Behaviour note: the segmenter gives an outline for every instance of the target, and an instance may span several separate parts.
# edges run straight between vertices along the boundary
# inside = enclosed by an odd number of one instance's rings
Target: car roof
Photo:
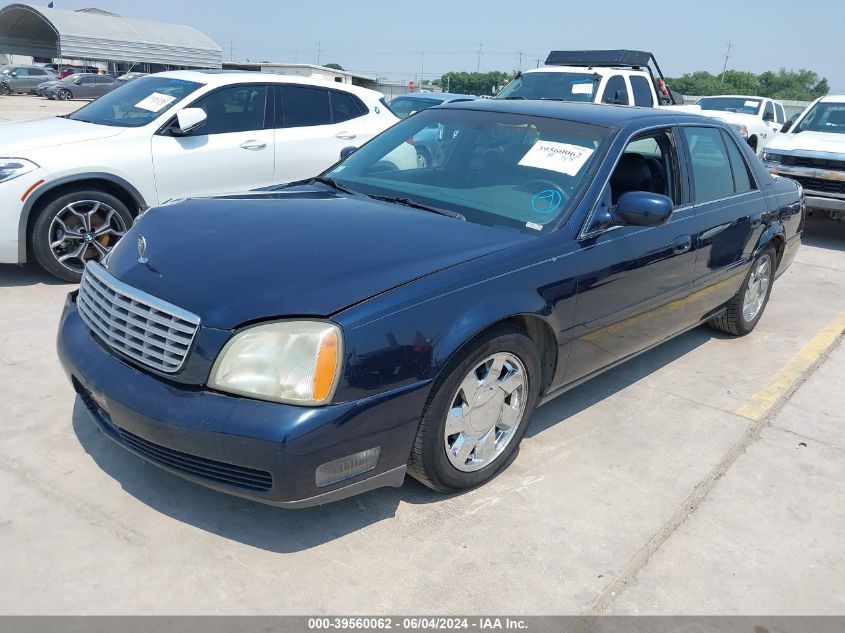
[[[211,86],[221,86],[240,83],[253,83],[257,82],[299,84],[347,91],[362,97],[380,99],[383,95],[376,91],[350,84],[292,75],[251,71],[207,70],[180,70],[153,74],[147,76],[159,76],[196,82]]]
[[[826,95],[825,97],[821,98],[820,102],[835,103],[845,103],[845,95]]]
[[[671,124],[677,122],[697,122],[722,125],[719,120],[678,110],[658,109],[605,104],[581,103],[547,100],[478,99],[478,100],[452,103],[438,106],[438,109],[454,109],[499,112],[554,118],[617,128],[622,128],[635,121],[641,124]]]

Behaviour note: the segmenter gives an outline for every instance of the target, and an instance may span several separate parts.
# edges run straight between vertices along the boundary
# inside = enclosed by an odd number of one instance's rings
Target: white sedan
[[[232,193],[315,176],[339,160],[341,149],[359,146],[399,120],[386,106],[381,93],[358,87],[297,77],[245,72],[177,71],[141,77],[64,117],[5,124],[0,139],[0,263],[22,263],[32,256],[45,270],[65,280],[78,281],[85,263],[105,256],[142,210],[176,198]]]

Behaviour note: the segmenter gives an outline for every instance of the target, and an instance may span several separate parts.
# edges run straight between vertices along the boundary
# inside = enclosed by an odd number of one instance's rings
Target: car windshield
[[[548,72],[530,72],[517,77],[512,81],[497,95],[497,99],[547,99],[577,102],[592,102],[600,77],[594,73]]]
[[[389,108],[398,118],[405,118],[418,111],[423,110],[441,103],[439,99],[420,98],[396,97],[389,102]]]
[[[845,134],[845,103],[821,102],[817,102],[809,111],[795,128],[793,132],[810,131]]]
[[[553,228],[570,212],[587,187],[613,133],[613,129],[571,121],[499,112],[435,108],[421,112],[395,125],[323,175],[355,193],[396,199],[402,204],[423,205],[448,214],[462,214],[468,222],[514,229],[534,235]]]
[[[758,114],[762,100],[739,97],[707,97],[699,100],[698,105],[704,110],[731,112],[754,115]]]
[[[69,119],[104,125],[123,127],[140,127],[151,122],[202,86],[200,83],[171,78],[150,76],[140,78],[119,87],[69,115]]]

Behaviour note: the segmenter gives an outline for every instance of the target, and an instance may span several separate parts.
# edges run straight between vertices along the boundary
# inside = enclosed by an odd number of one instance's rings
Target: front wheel
[[[30,237],[31,250],[40,266],[53,275],[66,281],[79,282],[86,262],[102,260],[131,226],[133,218],[127,207],[118,199],[104,191],[89,189],[69,193],[52,199],[42,206],[31,228]]]
[[[69,90],[65,89],[60,89],[57,94],[57,98],[60,100],[65,101],[72,99],[72,94]]]
[[[760,254],[754,261],[743,283],[738,292],[727,304],[725,314],[712,320],[710,324],[715,328],[736,336],[742,336],[751,332],[756,326],[762,316],[770,296],[776,268],[776,253],[774,248],[769,247]]]
[[[4,83],[0,83],[0,95],[7,96],[11,94],[11,89],[9,85]]]
[[[421,420],[410,457],[408,472],[425,485],[442,492],[458,491],[476,486],[489,480],[501,471],[518,447],[535,408],[539,381],[539,361],[536,349],[530,338],[517,327],[504,326],[493,329],[469,346],[452,361],[434,385]]]

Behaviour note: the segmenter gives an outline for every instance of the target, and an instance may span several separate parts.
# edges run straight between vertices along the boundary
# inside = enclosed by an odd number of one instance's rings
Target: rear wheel
[[[90,261],[101,261],[131,226],[133,217],[127,207],[118,199],[103,191],[91,189],[73,192],[52,199],[43,206],[32,225],[30,237],[31,250],[36,260],[46,271],[63,280],[76,282],[80,280],[85,264]]]
[[[769,247],[755,259],[744,282],[737,293],[727,304],[725,314],[712,320],[710,324],[717,329],[738,336],[746,335],[754,329],[762,316],[770,296],[776,268],[776,253],[774,248]]]
[[[409,462],[409,473],[427,486],[442,492],[456,491],[476,486],[489,480],[502,470],[519,445],[535,408],[539,381],[539,361],[536,349],[530,338],[517,327],[503,326],[490,331],[472,344],[452,361],[435,384],[422,417]]]

